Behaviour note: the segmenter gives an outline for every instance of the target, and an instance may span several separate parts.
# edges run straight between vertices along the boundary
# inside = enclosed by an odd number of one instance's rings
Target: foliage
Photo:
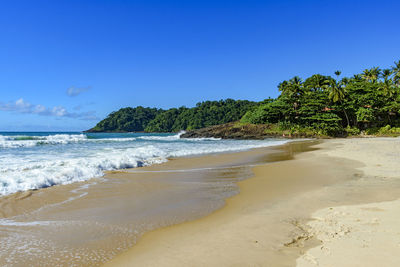
[[[354,127],[347,126],[345,129],[345,130],[347,134],[347,136],[355,136],[359,135],[361,131],[358,128]]]
[[[391,127],[400,126],[400,60],[390,69],[382,70],[378,67],[364,70],[361,74],[357,74],[350,78],[346,77],[340,79],[341,71],[335,71],[336,78],[315,74],[304,81],[298,76],[279,84],[278,88],[281,93],[277,98],[248,111],[241,120],[242,122],[263,124],[274,123],[290,125],[292,130],[301,129],[312,129],[319,134],[333,136],[359,134],[361,130],[378,129],[387,125]]]
[[[400,127],[391,127],[390,125],[386,125],[386,126],[379,128],[379,130],[374,134],[381,136],[400,136]]]
[[[240,120],[240,124],[255,124],[276,125],[266,127],[271,134],[285,134],[303,136],[313,135],[332,136],[341,136],[356,135],[362,133],[384,135],[394,135],[398,133],[400,128],[400,61],[396,61],[393,67],[385,69],[373,67],[351,77],[340,78],[341,72],[335,71],[335,77],[318,74],[313,75],[304,80],[297,76],[282,82],[277,86],[281,94],[275,99],[269,98],[258,103],[242,100],[236,100],[229,99],[218,101],[209,101],[201,102],[192,108],[183,107],[166,110],[139,107],[133,108],[125,108],[111,114],[92,129],[94,131],[136,131],[159,132],[175,132],[181,130],[191,130]]]
[[[155,118],[158,113],[164,112],[160,109],[152,108],[146,108],[139,106],[135,108],[123,108],[119,110],[108,115],[107,118],[101,121],[93,128],[89,131],[98,132],[110,132],[115,131],[122,132],[143,131],[149,122]]]
[[[105,119],[101,121],[93,128],[89,131],[102,132],[112,131],[119,132],[134,132],[138,131],[155,132],[176,132],[182,130],[188,130],[197,129],[205,127],[239,120],[246,112],[257,105],[254,101],[227,99],[218,101],[208,101],[197,103],[195,108],[190,108],[183,107],[177,108],[173,108],[166,110],[151,108],[144,108],[140,106],[135,108],[124,108],[112,113]]]

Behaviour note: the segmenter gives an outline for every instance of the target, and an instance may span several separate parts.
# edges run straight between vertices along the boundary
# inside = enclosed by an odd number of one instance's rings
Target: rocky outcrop
[[[180,136],[182,138],[210,138],[210,137],[226,139],[264,139],[270,137],[290,137],[281,132],[271,132],[270,129],[271,125],[261,124],[256,125],[252,124],[241,124],[237,122],[232,122],[234,123],[230,123],[213,126],[208,127],[196,130],[188,131]]]

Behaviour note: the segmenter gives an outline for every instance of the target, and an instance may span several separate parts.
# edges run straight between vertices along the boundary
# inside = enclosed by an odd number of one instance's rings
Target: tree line
[[[147,108],[140,106],[133,108],[129,107],[121,109],[115,112],[110,113],[105,119],[99,122],[96,126],[89,130],[89,132],[176,132],[182,130],[190,130],[197,129],[219,124],[240,120],[245,113],[258,104],[256,102],[241,100],[226,99],[218,101],[206,101],[197,103],[195,107],[191,108],[183,107],[177,108],[173,108],[166,110],[154,108]]]
[[[290,129],[294,131],[312,131],[316,134],[335,136],[341,135],[358,134],[362,131],[372,134],[382,131],[399,131],[393,127],[400,127],[400,61],[397,61],[391,68],[381,69],[377,67],[373,67],[351,77],[341,77],[341,71],[336,71],[334,77],[316,74],[304,80],[297,76],[280,83],[278,87],[280,94],[276,99],[268,99],[244,115],[240,122],[246,123],[261,124],[271,123],[277,124],[281,130]]]
[[[139,106],[135,108],[124,108],[110,114],[89,131],[96,132],[133,132],[137,131],[152,132],[176,132],[182,130],[191,130],[240,120],[240,123],[263,124],[272,124],[277,131],[293,133],[307,132],[311,135],[320,135],[337,136],[356,135],[363,131],[368,134],[381,133],[400,133],[400,112],[400,59],[392,67],[383,69],[377,67],[373,67],[351,77],[341,77],[341,71],[336,71],[333,76],[315,74],[305,79],[296,76],[279,84],[278,89],[280,94],[276,99],[269,98],[260,102],[228,99],[224,100],[199,102],[194,108],[181,107],[166,110],[154,108],[146,108]]]

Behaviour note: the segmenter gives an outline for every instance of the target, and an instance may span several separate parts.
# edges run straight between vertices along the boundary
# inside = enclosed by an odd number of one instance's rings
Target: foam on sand
[[[0,135],[0,188],[0,195],[5,195],[21,191],[43,188],[55,185],[84,181],[89,179],[103,176],[105,171],[139,167],[166,162],[168,158],[234,151],[239,151],[259,147],[283,144],[287,140],[272,140],[256,141],[246,140],[242,141],[228,140],[221,140],[212,138],[180,139],[181,132],[174,135],[127,134],[107,135],[108,134],[88,136],[84,134],[51,134],[46,136],[32,135]]]

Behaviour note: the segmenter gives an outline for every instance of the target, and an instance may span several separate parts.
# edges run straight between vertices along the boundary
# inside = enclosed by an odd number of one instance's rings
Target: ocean
[[[286,140],[273,139],[259,140],[223,140],[212,138],[180,139],[181,133],[176,134],[132,133],[92,133],[70,132],[0,132],[0,196],[11,194],[16,192],[49,187],[54,185],[67,184],[84,181],[104,175],[104,171],[139,167],[162,163],[173,157],[193,156],[205,154],[249,150],[247,149],[283,144]]]

